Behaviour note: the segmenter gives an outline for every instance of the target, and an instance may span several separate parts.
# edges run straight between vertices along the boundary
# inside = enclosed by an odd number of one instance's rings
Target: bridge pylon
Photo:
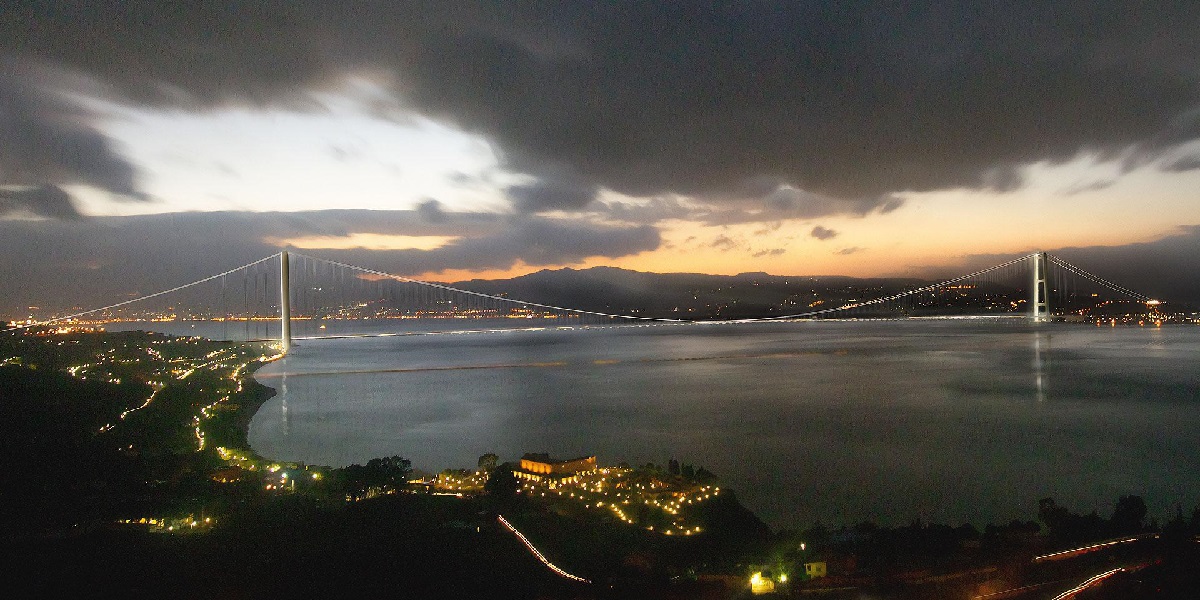
[[[281,346],[282,353],[286,355],[290,351],[292,342],[290,314],[290,268],[288,252],[283,250],[280,254],[280,288]]]
[[[1032,317],[1035,322],[1042,322],[1050,320],[1051,316],[1047,280],[1047,252],[1037,252],[1031,256],[1033,264],[1032,271],[1033,275],[1031,300],[1032,312]]]

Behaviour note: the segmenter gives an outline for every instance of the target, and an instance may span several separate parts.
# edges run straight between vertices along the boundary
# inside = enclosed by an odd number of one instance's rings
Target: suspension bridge
[[[208,337],[251,340],[278,339],[285,353],[295,339],[350,335],[344,326],[339,334],[337,324],[356,323],[359,336],[365,329],[381,335],[397,331],[413,331],[415,322],[443,322],[448,319],[493,323],[500,319],[520,319],[543,326],[587,326],[656,323],[733,323],[817,319],[891,319],[935,316],[1023,317],[1038,322],[1068,318],[1083,319],[1134,307],[1143,312],[1161,303],[1147,296],[1112,282],[1046,252],[1033,253],[929,285],[895,283],[866,286],[821,287],[808,278],[782,278],[784,287],[795,282],[786,296],[759,306],[757,315],[722,318],[709,314],[687,317],[614,311],[509,297],[507,292],[487,292],[423,280],[294,252],[284,251],[189,283],[104,306],[46,319],[11,323],[7,331],[66,323],[161,322],[207,322]],[[593,304],[604,306],[602,298],[590,298]]]

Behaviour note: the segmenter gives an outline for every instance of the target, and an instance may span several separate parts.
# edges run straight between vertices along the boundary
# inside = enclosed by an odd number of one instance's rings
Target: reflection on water
[[[288,403],[289,397],[288,393],[287,380],[288,375],[286,367],[286,358],[282,359],[284,367],[279,378],[279,388],[278,392],[280,397],[281,427],[282,426],[281,434],[285,437],[290,434],[290,422],[288,410]]]
[[[1042,346],[1044,337],[1049,343],[1049,336],[1041,332],[1034,333],[1034,367],[1036,375],[1036,381],[1037,401],[1040,403],[1045,401],[1046,375],[1044,371],[1045,364],[1043,360]]]
[[[275,458],[338,466],[399,453],[426,470],[470,466],[486,451],[511,461],[528,451],[565,456],[597,454],[601,462],[664,463],[671,457],[716,471],[767,522],[778,527],[829,523],[929,521],[978,524],[1035,517],[1038,498],[1053,496],[1062,505],[1105,512],[1121,494],[1145,495],[1155,516],[1170,518],[1176,501],[1190,507],[1200,501],[1200,453],[1193,440],[1200,421],[1199,328],[1167,327],[1158,330],[1008,322],[824,322],[575,329],[302,341],[287,359],[260,369],[259,380],[281,392],[264,405],[251,425],[250,440],[256,451]]]

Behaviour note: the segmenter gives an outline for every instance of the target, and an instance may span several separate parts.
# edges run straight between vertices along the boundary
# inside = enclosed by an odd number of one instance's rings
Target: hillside
[[[648,273],[609,267],[594,267],[581,270],[568,268],[540,271],[515,278],[499,280],[472,280],[453,283],[454,287],[515,299],[601,312],[671,318],[729,318],[775,316],[805,312],[858,299],[878,296],[926,283],[915,279],[869,279],[840,276],[781,276],[764,273],[744,273],[730,276],[689,273]]]

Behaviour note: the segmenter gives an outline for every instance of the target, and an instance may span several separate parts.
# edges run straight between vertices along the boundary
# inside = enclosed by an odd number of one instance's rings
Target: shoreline
[[[263,405],[278,394],[277,390],[260,382],[255,374],[260,368],[283,358],[281,356],[273,360],[264,362],[258,361],[252,367],[247,367],[246,371],[242,376],[243,393],[250,391],[249,386],[253,385],[260,392],[251,394],[252,402],[239,402],[233,423],[235,427],[236,440],[243,449],[252,456],[262,460],[274,460],[257,453],[251,446],[249,442],[249,431],[251,422]]]

